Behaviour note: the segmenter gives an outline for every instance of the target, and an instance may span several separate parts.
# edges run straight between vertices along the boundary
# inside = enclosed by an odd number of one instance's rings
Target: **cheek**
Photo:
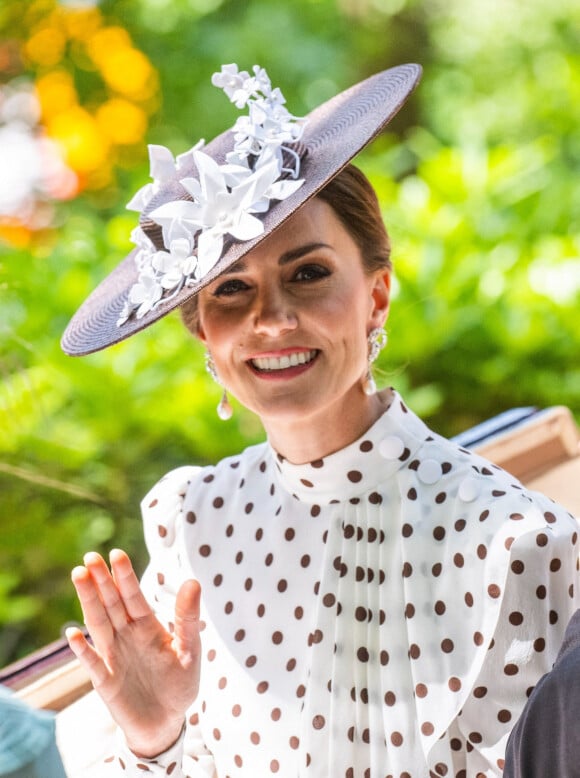
[[[341,278],[339,282],[335,281],[327,286],[320,286],[306,299],[300,300],[300,307],[314,317],[340,316],[340,321],[344,319],[345,314],[349,316],[358,312],[361,308],[361,303],[366,293],[360,286],[356,278]]]
[[[338,330],[345,328],[349,331],[352,337],[359,328],[364,328],[366,321],[372,309],[372,297],[368,285],[359,279],[353,278],[351,283],[346,283],[327,297],[323,296],[315,301],[313,307],[314,314],[331,318],[333,326]]]
[[[235,330],[235,320],[227,311],[222,308],[218,308],[201,300],[198,311],[199,333],[200,339],[205,342],[208,348],[215,346],[226,338],[228,334]]]
[[[221,316],[217,317],[212,316],[206,320],[204,328],[204,343],[206,348],[212,355],[218,367],[218,371],[223,375],[224,379],[230,374],[233,364],[237,362],[236,355],[243,351],[245,341],[243,328],[235,318]]]

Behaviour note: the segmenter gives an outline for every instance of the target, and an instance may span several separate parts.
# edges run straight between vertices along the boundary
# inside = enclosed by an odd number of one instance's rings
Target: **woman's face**
[[[243,404],[261,417],[267,430],[278,422],[337,419],[336,412],[352,411],[369,400],[360,387],[367,368],[367,336],[371,329],[382,326],[386,318],[389,300],[389,273],[385,270],[370,275],[364,272],[360,251],[329,205],[316,197],[266,240],[199,293],[199,335],[212,354],[220,380]]]

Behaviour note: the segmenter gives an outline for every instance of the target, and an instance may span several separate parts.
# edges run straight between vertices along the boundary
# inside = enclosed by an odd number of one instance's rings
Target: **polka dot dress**
[[[185,736],[157,760],[139,760],[121,744],[113,763],[124,775],[250,777],[275,775],[287,778],[424,778],[434,776],[465,778],[501,775],[506,739],[534,684],[552,665],[569,618],[577,606],[577,527],[574,519],[545,497],[529,492],[499,468],[432,433],[396,396],[390,407],[362,438],[329,457],[300,466],[290,464],[264,443],[208,468],[179,468],[158,483],[143,502],[146,538],[152,558],[142,584],[161,619],[171,627],[176,590],[184,579],[195,576],[202,584],[203,651],[201,692],[189,713]]]

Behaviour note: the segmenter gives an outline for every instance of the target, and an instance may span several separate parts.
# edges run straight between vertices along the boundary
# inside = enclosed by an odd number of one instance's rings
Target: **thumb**
[[[199,620],[201,589],[200,585],[195,579],[189,579],[182,584],[177,594],[175,609],[175,630],[174,635],[179,647],[180,651],[190,655],[196,655],[199,651],[199,638],[200,624]]]

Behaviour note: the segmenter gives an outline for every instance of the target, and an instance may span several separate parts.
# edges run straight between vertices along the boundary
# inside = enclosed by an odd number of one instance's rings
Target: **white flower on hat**
[[[129,295],[129,301],[136,309],[136,318],[140,318],[153,308],[156,303],[160,300],[163,293],[163,288],[160,283],[153,267],[143,268],[139,276],[139,281],[132,286]]]
[[[196,256],[192,253],[191,240],[185,237],[181,238],[177,237],[170,242],[169,251],[160,251],[155,254],[151,263],[154,270],[158,272],[163,290],[175,290],[177,286],[180,290],[186,278],[195,274],[198,262]]]
[[[305,120],[291,115],[284,106],[285,101],[280,89],[273,89],[265,70],[254,65],[253,76],[233,64],[222,66],[221,72],[213,75],[212,83],[221,88],[238,107],[249,106],[249,115],[238,119],[234,127],[234,150],[228,154],[226,164],[219,165],[212,157],[202,151],[203,141],[175,159],[169,150],[161,146],[149,146],[150,165],[153,182],[141,188],[129,203],[128,208],[143,210],[165,182],[177,180],[192,199],[170,201],[149,212],[147,216],[161,226],[164,248],[158,251],[140,227],[133,233],[138,249],[135,259],[139,273],[138,281],[132,288],[117,323],[119,327],[134,313],[139,319],[159,304],[172,298],[186,285],[192,285],[204,277],[215,265],[223,254],[226,235],[237,241],[249,241],[264,233],[264,224],[255,214],[266,213],[272,200],[285,200],[303,184],[303,179],[298,179],[301,158],[287,145],[297,142],[302,134]],[[191,167],[194,161],[200,178],[180,177],[180,173]],[[294,162],[292,168],[284,165],[284,150]],[[289,173],[294,180],[282,178]]]
[[[150,173],[153,183],[148,183],[138,190],[126,206],[127,209],[141,212],[152,198],[159,190],[162,184],[176,177],[183,169],[195,150],[202,148],[204,144],[203,138],[191,149],[175,158],[169,149],[161,145],[149,144],[148,149],[150,164]]]
[[[215,264],[222,254],[224,236],[229,235],[238,241],[246,241],[259,236],[264,231],[263,222],[252,214],[266,210],[272,194],[282,194],[280,187],[271,192],[279,175],[279,168],[274,158],[253,172],[247,168],[238,168],[233,172],[225,170],[210,157],[202,152],[195,152],[194,157],[200,175],[199,179],[182,179],[181,184],[194,198],[193,202],[183,200],[166,203],[152,212],[149,216],[164,228],[164,239],[166,243],[171,240],[177,224],[195,231],[200,230],[197,242],[197,250],[200,277],[204,276]],[[228,186],[228,178],[237,182]]]
[[[230,100],[239,109],[243,108],[251,99],[256,98],[261,94],[271,94],[271,83],[266,71],[257,65],[253,67],[254,77],[245,71],[239,71],[236,64],[223,65],[220,73],[212,74],[212,84],[223,89]]]

